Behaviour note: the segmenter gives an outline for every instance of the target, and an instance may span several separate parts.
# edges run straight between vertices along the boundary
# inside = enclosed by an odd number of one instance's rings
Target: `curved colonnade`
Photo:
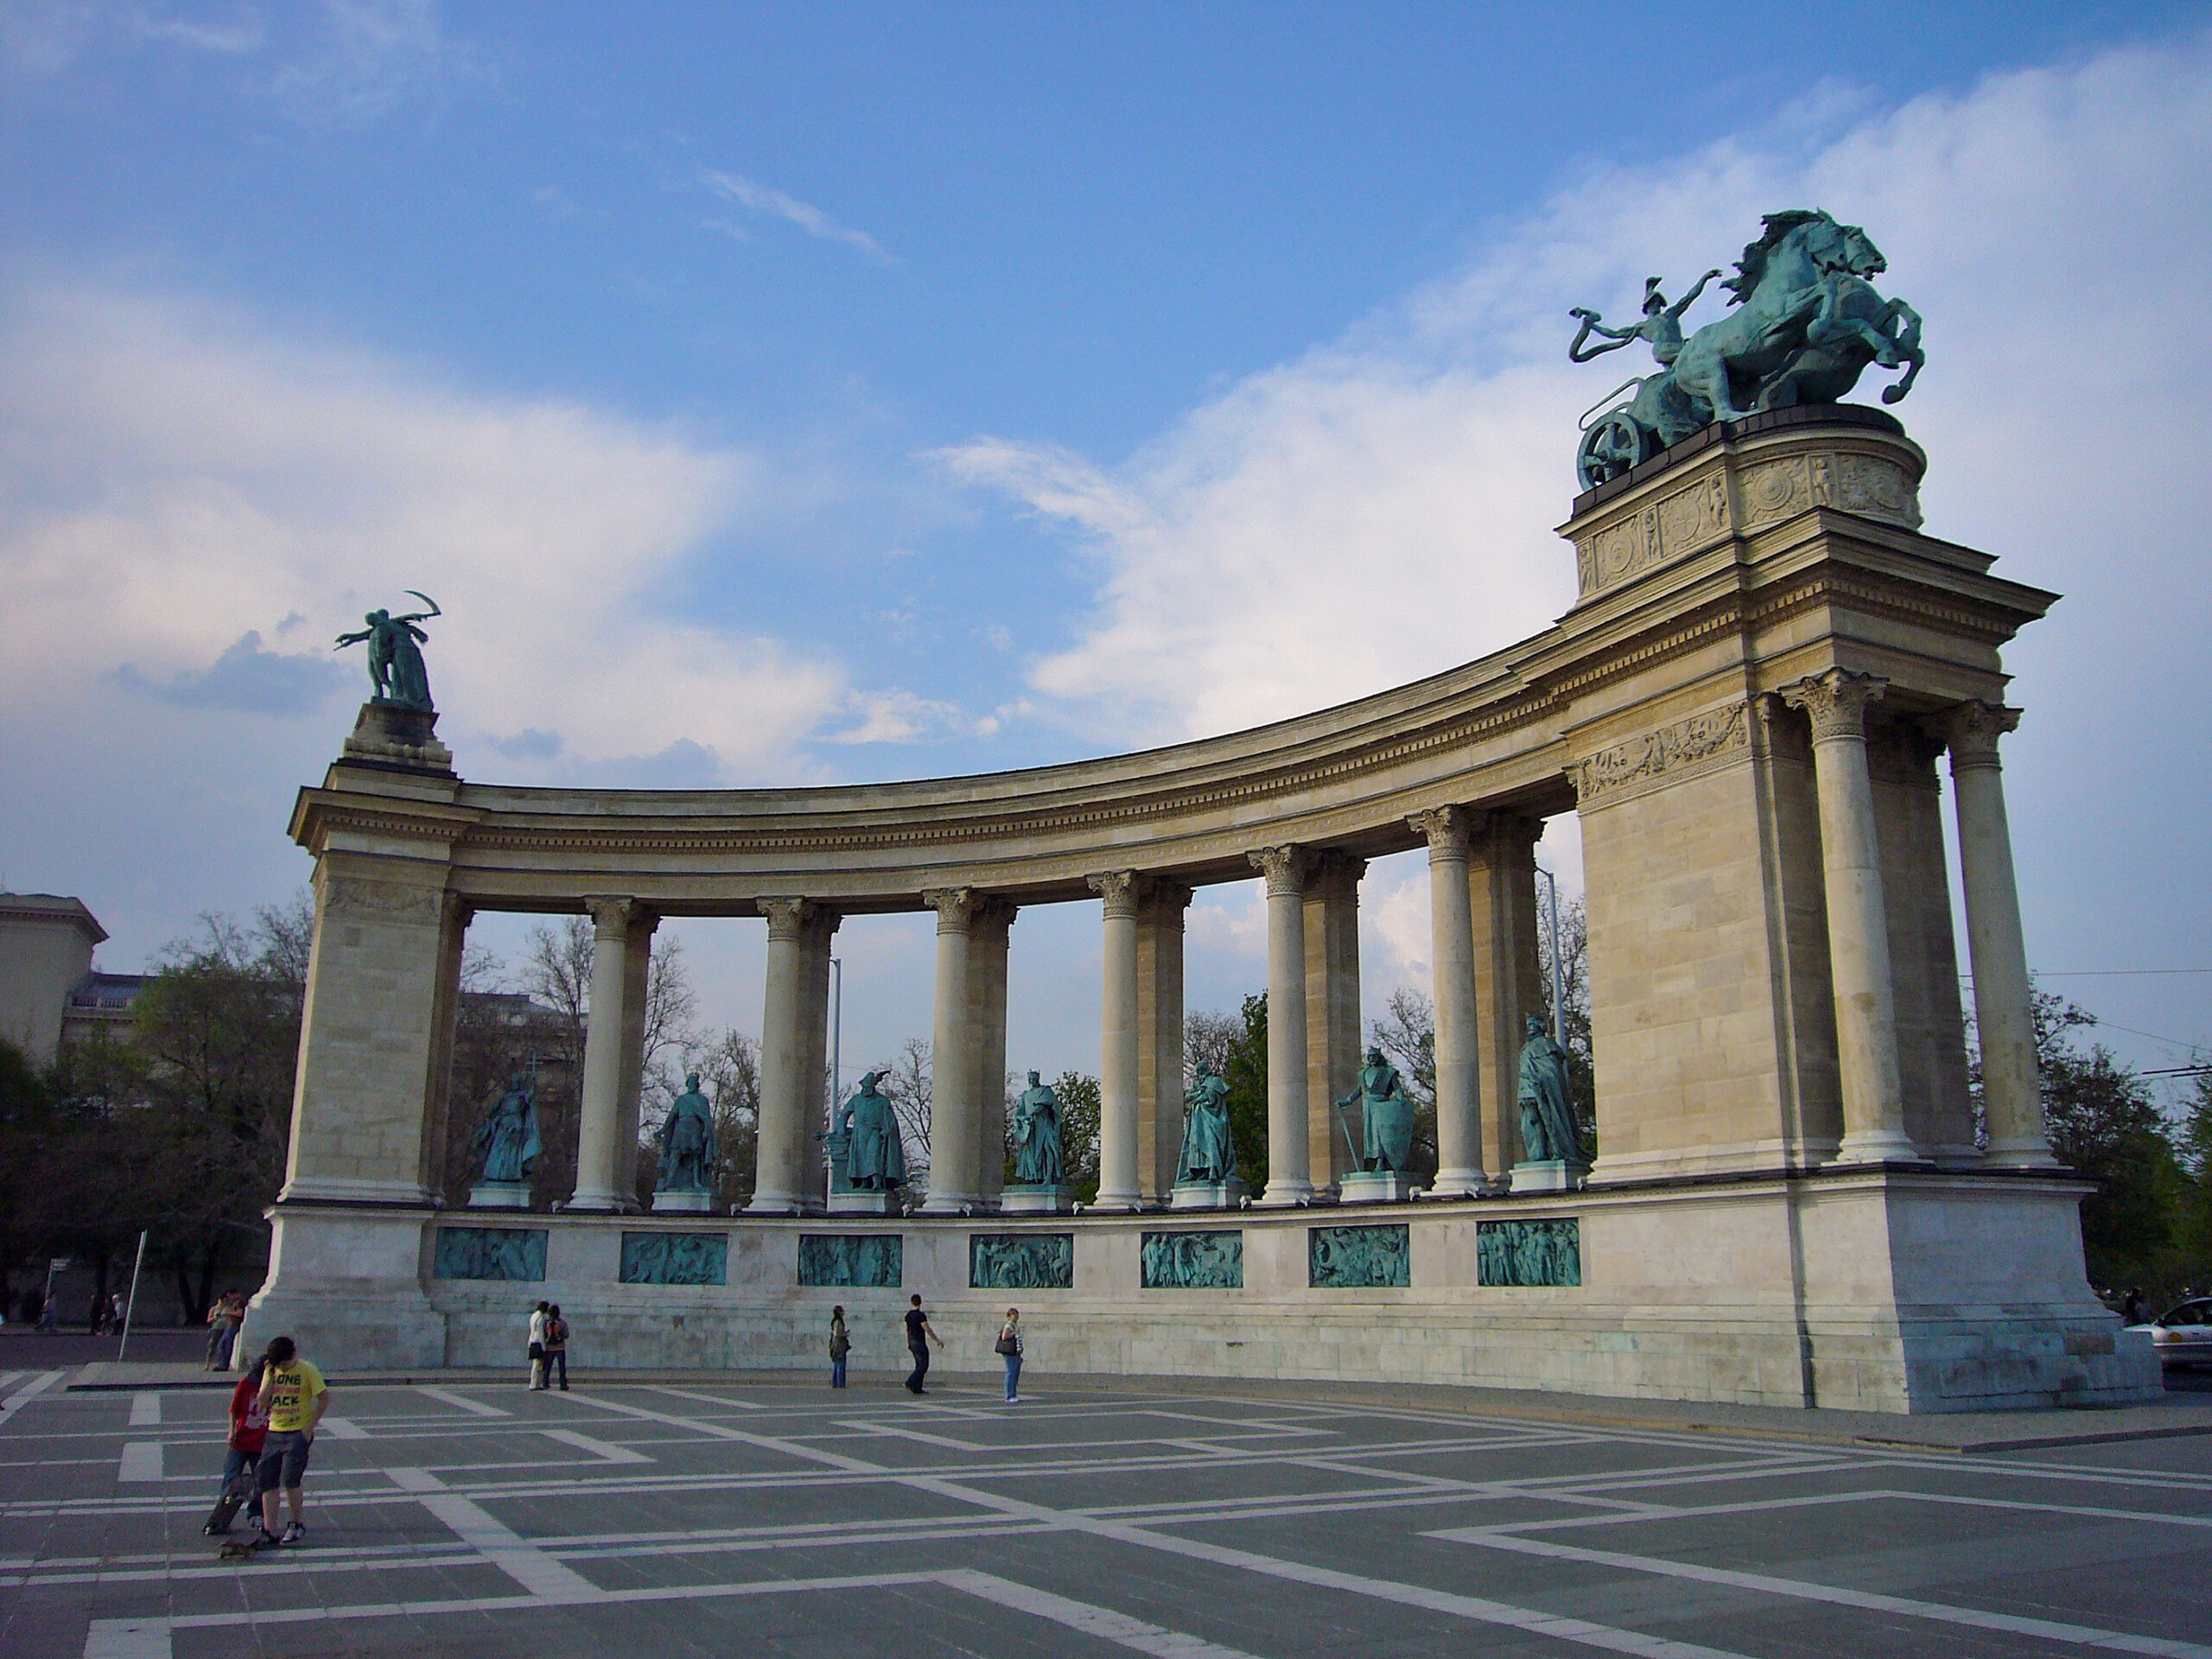
[[[1522,1014],[1538,1007],[1532,849],[1548,814],[1583,814],[1600,1154],[1593,1191],[1763,1180],[1789,1206],[1816,1175],[1855,1173],[1876,1207],[1974,1180],[2041,1217],[2068,1216],[2081,1188],[2049,1174],[1995,741],[2012,723],[1998,648],[2055,596],[1990,576],[1990,557],[1918,534],[1921,452],[1873,410],[1793,410],[1707,432],[1576,503],[1577,605],[1536,639],[1413,685],[1253,731],[1137,754],[980,777],[823,789],[691,791],[512,789],[461,781],[424,719],[372,706],[321,787],[302,791],[291,830],[317,857],[317,933],[277,1261],[259,1303],[294,1306],[322,1271],[284,1242],[298,1227],[387,1226],[434,1189],[462,939],[476,911],[588,912],[594,927],[575,1213],[620,1209],[636,1138],[646,944],[659,917],[761,915],[769,927],[758,1215],[818,1211],[817,1129],[830,940],[844,914],[930,910],[938,921],[931,1161],[925,1216],[961,1217],[995,1205],[1010,929],[1022,906],[1096,899],[1103,910],[1102,1210],[1133,1211],[1166,1196],[1180,1117],[1182,911],[1199,885],[1265,877],[1269,999],[1268,1207],[1310,1203],[1343,1167],[1327,1115],[1358,1065],[1357,887],[1365,860],[1425,845],[1432,878],[1440,1198],[1497,1192],[1516,1157],[1512,1077]],[[1953,768],[1990,1132],[1975,1144],[1935,761],[1948,750]],[[1850,1397],[1922,1409],[1936,1391],[1892,1284],[1879,1293],[1890,1371]],[[2043,1288],[2044,1336],[2084,1316],[2078,1290]],[[1992,1402],[2061,1385],[2038,1379],[1950,1390]],[[1783,1323],[1804,1329],[1811,1294],[1800,1261]],[[1983,1300],[2019,1304],[2026,1291],[1990,1282]],[[1789,1397],[1765,1381],[1726,1396]],[[1630,1369],[1618,1392],[1662,1387]]]

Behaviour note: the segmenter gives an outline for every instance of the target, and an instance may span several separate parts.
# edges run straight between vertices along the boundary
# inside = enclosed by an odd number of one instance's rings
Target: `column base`
[[[1188,1181],[1178,1182],[1173,1189],[1169,1202],[1171,1210],[1232,1209],[1240,1207],[1249,1196],[1249,1187],[1243,1179],[1232,1176],[1230,1179],[1218,1183]]]
[[[1580,1189],[1588,1176],[1588,1168],[1560,1160],[1522,1161],[1514,1165],[1510,1178],[1510,1190],[1516,1194],[1568,1192]]]
[[[1009,1215],[1026,1214],[1065,1214],[1073,1211],[1072,1188],[1062,1184],[1025,1184],[1007,1185],[1001,1196],[1000,1213]],[[1116,1204],[1103,1195],[1090,1209],[1116,1209],[1133,1210],[1138,1206],[1134,1203]]]
[[[1495,1185],[1482,1168],[1464,1167],[1440,1170],[1424,1195],[1434,1198],[1491,1196],[1496,1190]]]
[[[1339,1202],[1346,1204],[1409,1201],[1413,1188],[1398,1171],[1384,1169],[1376,1171],[1351,1171],[1340,1177]]]
[[[794,1191],[757,1190],[743,1213],[772,1216],[793,1216],[802,1213],[803,1207],[800,1195]]]
[[[2051,1152],[2047,1141],[2038,1138],[2021,1141],[1992,1140],[1985,1154],[1986,1166],[2005,1168],[2053,1169],[2064,1167]]]
[[[902,1214],[896,1191],[868,1189],[849,1189],[831,1192],[828,1198],[828,1214],[833,1217],[842,1216],[889,1217]]]
[[[1835,1161],[1840,1164],[1899,1162],[1923,1163],[1929,1161],[1916,1142],[1900,1129],[1883,1129],[1847,1134],[1839,1146]]]
[[[528,1211],[531,1201],[532,1190],[530,1183],[519,1181],[483,1181],[471,1186],[467,1205],[472,1209],[509,1210]]]
[[[1316,1190],[1309,1180],[1271,1178],[1264,1192],[1255,1203],[1262,1207],[1291,1207],[1313,1202]]]
[[[671,1190],[657,1192],[654,1195],[652,1207],[653,1213],[712,1213],[715,1208],[714,1195],[709,1192],[696,1190]]]
[[[591,1191],[579,1190],[561,1207],[567,1211],[623,1213],[635,1211],[635,1199],[611,1191],[601,1190]]]
[[[982,1204],[980,1195],[976,1193],[950,1194],[940,1197],[933,1193],[926,1198],[918,1213],[930,1216],[957,1216],[964,1212],[971,1215],[982,1213]]]

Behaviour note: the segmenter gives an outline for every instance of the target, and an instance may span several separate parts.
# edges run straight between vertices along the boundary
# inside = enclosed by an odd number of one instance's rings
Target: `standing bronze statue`
[[[1016,1180],[1022,1185],[1058,1186],[1064,1179],[1063,1133],[1062,1115],[1054,1090],[1041,1084],[1039,1073],[1033,1070],[1027,1073],[1029,1086],[1014,1104],[1014,1118],[1016,1145]]]
[[[1520,1055],[1517,1096],[1525,1160],[1532,1162],[1559,1161],[1580,1169],[1591,1162],[1581,1143],[1572,1106],[1567,1051],[1552,1038],[1540,1018],[1526,1016],[1527,1038]]]
[[[1185,1096],[1187,1110],[1178,1174],[1178,1181],[1217,1185],[1228,1182],[1236,1173],[1236,1157],[1226,1103],[1230,1085],[1201,1061],[1196,1065],[1194,1082]]]
[[[429,611],[394,616],[381,608],[366,613],[365,630],[339,635],[336,643],[340,648],[366,641],[374,700],[427,712],[435,709],[420,646],[429,637],[416,624],[442,614],[435,601],[415,590],[406,590],[429,607]]]
[[[863,1076],[855,1092],[844,1102],[836,1119],[836,1133],[845,1139],[846,1178],[852,1188],[863,1191],[889,1191],[901,1186],[906,1179],[906,1168],[899,1127],[891,1100],[876,1088],[884,1073],[872,1071]]]
[[[1414,1103],[1405,1091],[1400,1072],[1389,1063],[1380,1047],[1370,1047],[1356,1088],[1336,1104],[1349,1147],[1351,1139],[1349,1125],[1342,1116],[1343,1109],[1357,1101],[1363,1103],[1363,1148],[1358,1153],[1362,1170],[1402,1172],[1407,1169],[1413,1142]]]
[[[524,1071],[516,1070],[508,1086],[487,1114],[473,1138],[473,1147],[481,1159],[480,1180],[488,1183],[516,1183],[526,1179],[543,1148],[532,1084]]]
[[[711,1106],[702,1091],[699,1073],[687,1076],[685,1091],[673,1102],[656,1138],[661,1155],[656,1192],[712,1192],[719,1161],[717,1137]]]

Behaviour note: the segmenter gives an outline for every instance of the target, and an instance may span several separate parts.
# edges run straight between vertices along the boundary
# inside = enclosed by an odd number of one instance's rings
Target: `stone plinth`
[[[514,1210],[527,1211],[531,1202],[532,1190],[530,1183],[522,1181],[481,1181],[471,1187],[467,1203],[471,1209]]]
[[[1007,1214],[1069,1214],[1073,1209],[1072,1189],[1065,1185],[1009,1184],[1001,1190],[1001,1211]]]
[[[715,1208],[714,1194],[710,1192],[702,1190],[667,1190],[654,1192],[652,1207],[653,1213],[712,1213]]]
[[[830,1191],[828,1198],[828,1213],[832,1216],[861,1216],[885,1217],[899,1215],[901,1211],[897,1192],[893,1191],[849,1189]]]
[[[1249,1196],[1249,1187],[1243,1179],[1232,1177],[1229,1181],[1218,1183],[1179,1182],[1173,1188],[1169,1208],[1177,1210],[1236,1209]]]
[[[1514,1194],[1562,1192],[1574,1191],[1582,1185],[1588,1173],[1587,1168],[1557,1160],[1516,1162],[1510,1175],[1510,1190]]]
[[[1339,1190],[1340,1202],[1348,1204],[1406,1201],[1411,1198],[1412,1186],[1399,1172],[1386,1169],[1378,1171],[1351,1171],[1341,1176]]]
[[[342,758],[345,762],[452,775],[452,753],[435,737],[436,713],[378,700],[362,704],[353,734],[345,741]]]

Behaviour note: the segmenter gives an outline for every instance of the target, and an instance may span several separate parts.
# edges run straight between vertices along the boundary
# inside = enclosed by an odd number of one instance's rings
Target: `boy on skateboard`
[[[237,1511],[257,1494],[257,1466],[267,1433],[268,1415],[258,1397],[267,1361],[259,1359],[235,1387],[229,1408],[230,1429],[222,1485],[218,1502],[202,1531],[209,1535],[227,1535]],[[251,1516],[251,1529],[257,1536],[263,1530],[263,1518],[257,1507]]]
[[[268,1427],[257,1476],[264,1526],[272,1542],[289,1547],[304,1542],[302,1479],[309,1459],[315,1427],[327,1410],[330,1393],[317,1366],[298,1356],[295,1341],[283,1335],[270,1342],[258,1399],[268,1413]],[[291,1518],[280,1533],[278,1529],[280,1486]]]

